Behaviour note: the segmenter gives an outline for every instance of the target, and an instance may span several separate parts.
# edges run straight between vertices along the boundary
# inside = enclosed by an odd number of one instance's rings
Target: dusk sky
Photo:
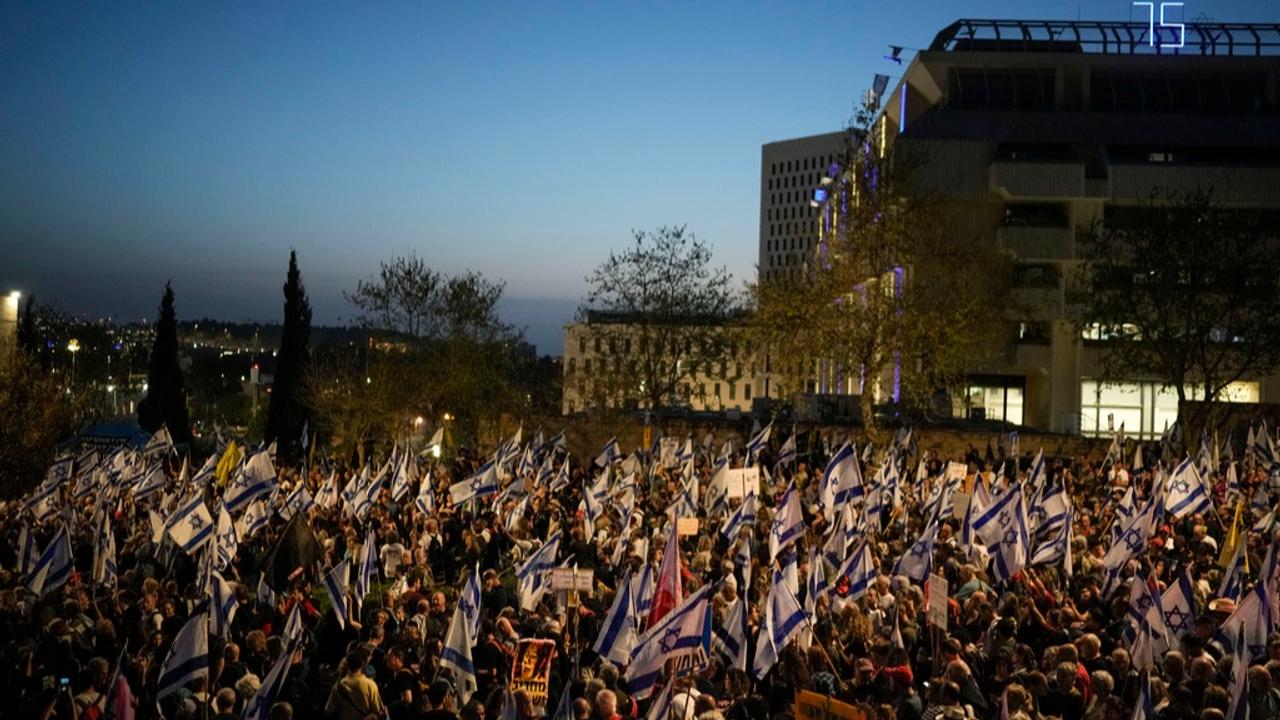
[[[560,327],[573,313],[591,268],[630,239],[630,229],[682,223],[708,241],[740,282],[755,275],[761,144],[840,129],[875,72],[896,75],[900,69],[882,59],[890,43],[918,49],[957,17],[1129,19],[1131,6],[1124,0],[1018,2],[912,0],[908,2],[274,3],[8,3],[0,30],[0,291],[19,289],[78,314],[130,320],[153,316],[165,280],[173,279],[180,318],[278,321],[288,249],[296,246],[317,324],[347,323],[352,312],[341,293],[376,270],[378,261],[413,251],[446,273],[471,268],[507,284],[506,320],[525,327],[543,353],[560,354]],[[1280,3],[1270,0],[1187,3],[1187,20],[1203,14],[1219,21],[1280,22]]]

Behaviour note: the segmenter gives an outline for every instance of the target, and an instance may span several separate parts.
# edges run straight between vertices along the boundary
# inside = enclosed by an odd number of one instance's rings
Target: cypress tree
[[[277,357],[267,421],[264,437],[267,442],[276,441],[279,455],[288,461],[296,459],[301,449],[302,435],[309,413],[304,394],[305,375],[310,361],[310,333],[312,313],[297,263],[296,250],[291,250],[287,278],[283,290],[285,298],[281,344]]]
[[[34,358],[39,354],[38,340],[39,334],[36,324],[35,309],[35,293],[29,295],[22,316],[19,320],[17,331],[17,338],[18,346]]]
[[[189,444],[192,439],[191,425],[188,414],[183,376],[178,360],[178,344],[174,306],[174,296],[171,285],[167,282],[161,305],[149,366],[147,395],[138,405],[138,421],[143,430],[153,432],[166,425],[175,444]]]

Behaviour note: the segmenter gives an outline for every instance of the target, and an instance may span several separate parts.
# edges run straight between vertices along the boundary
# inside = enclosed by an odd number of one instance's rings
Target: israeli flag
[[[766,607],[764,621],[761,626],[757,641],[756,654],[752,664],[752,674],[758,680],[762,680],[779,658],[781,653],[786,647],[807,625],[806,614],[792,592],[786,587],[780,572],[775,571]]]
[[[301,639],[305,631],[305,627],[302,619],[300,603],[294,603],[287,618],[283,631],[283,636],[286,640],[293,641]]]
[[[292,657],[296,649],[296,642],[289,642],[274,663],[270,671],[246,706],[241,716],[242,720],[267,720],[271,708],[276,702],[284,688],[285,682],[292,663]]]
[[[1187,515],[1212,510],[1212,501],[1195,467],[1189,458],[1180,463],[1167,480],[1164,510],[1175,520],[1179,520]]]
[[[211,617],[210,632],[224,639],[228,637],[238,606],[236,596],[230,585],[218,571],[211,571],[208,575],[208,586],[204,593],[209,599],[212,608]]]
[[[219,504],[215,532],[216,553],[215,566],[219,569],[224,569],[230,564],[237,554],[238,550],[239,535],[235,523],[223,504]]]
[[[1243,538],[1237,544],[1236,550],[1224,574],[1222,582],[1218,591],[1218,597],[1229,598],[1233,600],[1238,600],[1243,587],[1246,560],[1245,549],[1246,543]]]
[[[1196,616],[1194,604],[1194,586],[1190,568],[1179,577],[1178,581],[1167,588],[1161,598],[1161,605],[1167,629],[1176,639],[1180,639],[1193,629]]]
[[[641,636],[638,640],[625,675],[628,687],[634,697],[644,699],[650,696],[656,688],[658,678],[669,659],[708,651],[709,647],[705,644],[710,629],[707,625],[709,612],[708,600],[710,584],[705,584]]]
[[[938,531],[938,525],[934,522],[925,528],[920,538],[896,561],[894,568],[894,574],[908,577],[917,584],[923,584],[928,577],[932,567],[934,545]]]
[[[1072,526],[1074,519],[1074,510],[1068,507],[1065,517],[1053,534],[1043,539],[1034,551],[1029,564],[1034,566],[1062,560],[1064,564],[1064,571],[1068,576],[1072,576],[1072,566],[1070,548],[1072,536]]]
[[[64,525],[58,531],[35,563],[27,582],[28,591],[40,598],[59,588],[69,580],[74,570],[71,543],[67,530]]]
[[[747,665],[748,616],[749,610],[745,595],[741,595],[725,610],[723,622],[715,627],[713,641],[714,647],[722,653],[728,661],[728,667],[745,672]]]
[[[803,534],[805,527],[798,492],[792,482],[784,493],[774,518],[770,533],[769,540],[770,563],[774,562],[782,549],[791,545]]]
[[[36,547],[34,534],[30,530],[29,524],[24,521],[21,527],[18,542],[18,574],[23,575],[30,574],[39,561],[40,554]]]
[[[95,535],[95,553],[92,571],[92,581],[95,585],[114,587],[117,581],[117,557],[115,541],[108,515],[103,514],[101,523]]]
[[[846,442],[831,458],[824,471],[820,486],[820,500],[827,514],[833,516],[838,505],[862,496],[864,490],[856,450],[852,444]]]
[[[654,581],[652,564],[646,562],[643,566],[638,575],[632,576],[629,582],[631,595],[633,600],[637,617],[647,617],[651,609],[656,586]]]
[[[298,512],[305,513],[315,506],[315,501],[306,487],[304,482],[299,482],[296,488],[292,491],[278,511],[280,516],[287,522]]]
[[[995,544],[991,560],[994,578],[1000,581],[1007,582],[1016,573],[1026,566],[1029,552],[1029,535],[1025,499],[1019,487],[1015,485],[1010,488],[1015,494],[1007,526],[1001,519],[1002,532]]]
[[[136,502],[152,496],[164,490],[166,483],[166,477],[163,468],[157,465],[144,475],[135,486],[132,491],[132,499]]]
[[[519,599],[523,610],[533,610],[550,584],[543,579],[554,566],[563,531],[557,530],[539,549],[530,555],[517,571]]]
[[[355,593],[355,601],[358,608],[362,605],[373,583],[373,579],[378,573],[378,556],[376,548],[376,538],[374,530],[371,526],[366,533],[365,540],[361,547],[358,563]]]
[[[793,430],[793,432],[784,443],[779,450],[775,466],[791,465],[795,463],[798,458],[797,444],[796,439],[796,434]]]
[[[198,494],[184,502],[167,521],[169,539],[179,548],[192,555],[213,537],[215,523],[208,509]]]
[[[432,474],[428,472],[426,476],[420,481],[418,497],[415,500],[415,505],[419,511],[425,516],[431,516],[435,511],[435,504],[433,482]]]
[[[1021,487],[1015,484],[999,496],[988,506],[984,506],[981,511],[976,514],[972,522],[972,529],[974,533],[985,545],[990,546],[999,542],[1006,532],[1013,524],[1015,514],[1023,496]]]
[[[496,494],[499,489],[499,481],[494,462],[491,460],[480,467],[475,474],[465,480],[452,484],[449,489],[451,502],[454,506],[459,506],[470,500]]]
[[[454,611],[440,659],[441,668],[451,671],[454,678],[455,689],[462,703],[467,703],[477,688],[476,674],[473,663],[471,650],[473,642],[468,631],[469,623],[460,606]]]
[[[1250,701],[1248,689],[1248,674],[1250,657],[1244,640],[1243,629],[1238,634],[1233,655],[1232,672],[1232,682],[1229,708],[1225,717],[1229,720],[1248,720],[1250,716]]]
[[[468,623],[468,632],[470,637],[478,639],[481,620],[481,609],[482,597],[479,566],[477,565],[471,574],[459,597],[458,604]]]
[[[411,467],[412,457],[407,451],[403,456],[397,469],[392,483],[391,490],[392,499],[398,503],[408,494],[410,487],[410,482],[413,478],[412,465]]]
[[[636,632],[637,624],[635,609],[632,601],[631,584],[632,576],[628,575],[619,585],[612,604],[602,623],[600,633],[593,646],[593,651],[619,666],[626,665],[629,661],[637,640]]]
[[[272,493],[276,488],[276,470],[269,451],[260,451],[251,457],[238,476],[235,482],[231,484],[224,498],[224,503],[232,514],[238,513],[252,501]]]
[[[606,467],[614,461],[620,454],[619,446],[616,437],[611,437],[604,445],[601,452],[594,460],[595,465],[602,467]]]
[[[1057,530],[1065,521],[1070,505],[1070,501],[1063,487],[1058,484],[1045,490],[1031,511],[1029,518],[1034,534],[1038,537],[1042,537]]]
[[[878,574],[875,568],[874,559],[871,553],[869,544],[864,539],[848,556],[844,564],[840,569],[840,575],[849,578],[849,600],[855,601],[865,596],[870,586],[875,580]]]
[[[269,524],[271,513],[264,501],[258,500],[250,505],[238,522],[237,533],[238,538],[250,538]]]
[[[766,427],[749,440],[747,447],[747,466],[752,465],[761,449],[769,442],[771,435],[773,423],[771,421]]]
[[[350,515],[362,520],[377,500],[384,484],[387,473],[385,470],[380,472],[372,482],[359,489],[344,509]]]
[[[345,559],[330,570],[323,578],[323,584],[330,599],[333,611],[341,628],[345,629],[349,615],[348,592],[350,569],[350,559]]]
[[[209,673],[208,624],[208,615],[204,612],[199,612],[191,617],[176,635],[164,662],[157,683],[156,699],[160,700],[183,689],[188,682],[200,677],[207,678]]]
[[[737,540],[742,529],[754,527],[756,520],[756,499],[754,491],[750,491],[739,505],[729,517],[721,530],[721,534],[731,544]]]
[[[337,480],[336,471],[332,471],[326,480],[319,489],[315,497],[315,503],[319,506],[326,509],[332,509],[337,506],[339,499],[339,490],[337,484]]]

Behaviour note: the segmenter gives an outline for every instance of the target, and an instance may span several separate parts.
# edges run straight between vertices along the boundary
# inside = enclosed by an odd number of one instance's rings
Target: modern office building
[[[817,235],[817,208],[812,205],[814,193],[831,164],[842,149],[844,133],[836,132],[771,143],[763,145],[761,167],[758,272],[765,278],[794,273],[806,264],[815,252]]]
[[[1152,196],[1152,192],[1212,187],[1216,201],[1230,208],[1280,209],[1280,26],[1217,23],[1154,26],[1145,23],[960,20],[941,31],[927,49],[917,52],[884,102],[878,126],[886,141],[921,151],[927,160],[918,179],[944,197],[957,241],[992,243],[1015,257],[1012,282],[1017,307],[1023,308],[1003,359],[973,377],[955,412],[1062,432],[1103,433],[1123,422],[1129,435],[1156,436],[1177,417],[1177,392],[1146,376],[1104,383],[1096,339],[1069,318],[1069,308],[1079,293],[1077,243],[1082,233]],[[760,254],[762,276],[802,263],[793,253],[813,254],[818,213],[807,205],[821,187],[821,161],[824,143],[839,142],[839,133],[763,146]],[[1253,377],[1229,387],[1228,398],[1239,402],[1280,401],[1280,377]]]

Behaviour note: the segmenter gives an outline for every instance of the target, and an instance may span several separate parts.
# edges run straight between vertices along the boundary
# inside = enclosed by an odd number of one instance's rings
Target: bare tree
[[[586,279],[590,288],[579,309],[579,322],[586,322],[593,346],[597,338],[610,356],[597,359],[589,373],[584,366],[576,382],[588,388],[585,395],[620,405],[641,404],[656,409],[675,401],[688,399],[697,372],[725,359],[729,344],[724,325],[738,313],[738,301],[731,286],[732,276],[725,268],[712,265],[712,248],[682,226],[664,227],[651,231],[633,231],[632,243],[620,251],[613,251]]]
[[[1196,417],[1184,418],[1192,427],[1201,427],[1227,386],[1250,375],[1267,375],[1280,366],[1280,288],[1275,271],[1280,265],[1280,224],[1273,213],[1228,209],[1217,203],[1210,189],[1188,191],[1155,192],[1138,205],[1112,209],[1081,243],[1083,286],[1088,288],[1081,305],[1081,320],[1104,342],[1102,357],[1106,376],[1113,378],[1153,375],[1176,390],[1181,405],[1193,387],[1205,403],[1196,406]]]

